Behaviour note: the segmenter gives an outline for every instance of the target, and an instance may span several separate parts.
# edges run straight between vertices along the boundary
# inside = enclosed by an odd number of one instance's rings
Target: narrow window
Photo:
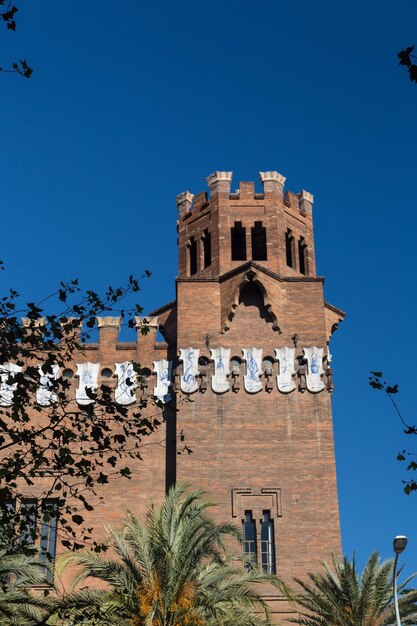
[[[204,268],[210,267],[211,263],[211,233],[207,231],[209,230],[204,230],[202,241],[203,241],[204,264]]]
[[[262,572],[270,574],[275,574],[276,570],[275,561],[275,554],[274,531],[273,521],[270,517],[270,511],[263,511],[263,519],[261,523],[261,552]]]
[[[22,501],[20,513],[20,524],[19,541],[22,545],[27,546],[33,545],[36,539],[37,521],[37,499],[30,499]]]
[[[294,238],[291,230],[289,228],[285,234],[286,256],[286,260],[287,266],[292,267],[294,267]]]
[[[251,511],[245,511],[245,518],[243,521],[243,536],[244,556],[246,560],[245,568],[249,570],[257,567],[257,546],[256,527],[256,523],[253,519]]]
[[[251,228],[252,254],[252,260],[267,260],[266,232],[266,228],[262,226],[262,221],[255,221],[254,227]]]
[[[0,525],[1,529],[0,544],[0,548],[12,546],[16,537],[16,531],[15,527],[16,517],[16,505],[15,501],[0,499]]]
[[[58,512],[58,502],[55,500],[51,500],[45,499],[42,504],[42,513],[40,533],[40,561],[43,565],[43,569],[46,576],[51,583],[53,579],[53,568],[50,566],[54,565],[56,557],[57,530]],[[50,567],[44,567],[47,563]]]
[[[235,222],[233,227],[231,229],[231,240],[232,256],[232,260],[246,260],[246,228],[242,226],[242,222]]]
[[[298,244],[299,260],[299,269],[301,274],[306,275],[306,267],[307,269],[306,256],[307,246],[303,237],[302,236],[299,240]]]
[[[190,275],[196,274],[197,272],[197,242],[194,237],[190,237],[189,248],[189,261]]]

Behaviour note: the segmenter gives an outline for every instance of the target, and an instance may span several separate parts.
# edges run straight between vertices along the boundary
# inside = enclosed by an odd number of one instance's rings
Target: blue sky
[[[31,80],[0,73],[2,253],[7,270],[0,275],[3,290],[12,285],[31,300],[50,294],[59,280],[78,276],[85,287],[99,289],[149,267],[153,275],[144,288],[141,302],[147,311],[173,298],[176,269],[175,196],[186,189],[196,193],[206,188],[205,177],[215,170],[233,170],[235,187],[239,180],[256,180],[260,170],[277,170],[287,177],[287,188],[296,191],[304,188],[313,192],[318,272],[326,277],[326,299],[349,313],[332,343],[336,387],[334,401],[337,465],[344,551],[350,555],[354,549],[361,565],[374,548],[389,557],[394,534],[409,534],[409,546],[404,557],[409,571],[417,568],[416,495],[407,497],[402,492],[403,465],[395,461],[396,452],[415,443],[405,436],[386,398],[367,387],[368,370],[382,369],[389,379],[400,384],[399,405],[411,423],[415,423],[415,377],[414,348],[416,341],[415,239],[417,222],[416,165],[416,122],[417,89],[397,62],[396,51],[417,41],[417,6],[414,0],[345,3],[278,0],[251,2],[244,0],[122,2],[88,0],[31,2],[19,0],[18,32],[1,31],[0,63],[24,57],[36,68]]]

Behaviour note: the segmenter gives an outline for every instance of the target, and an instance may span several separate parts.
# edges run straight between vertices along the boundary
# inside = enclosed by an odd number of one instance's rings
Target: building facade
[[[111,317],[99,318],[99,343],[89,344],[72,366],[74,394],[78,403],[92,402],[84,388],[105,382],[113,385],[120,404],[148,403],[143,412],[162,412],[165,421],[144,443],[142,461],[134,461],[133,478],[102,487],[103,500],[91,516],[98,534],[106,524],[120,524],[127,508],[140,517],[144,515],[151,501],[161,502],[168,487],[176,481],[185,481],[204,488],[218,504],[215,514],[219,520],[234,522],[244,530],[244,549],[248,557],[265,571],[275,573],[286,581],[318,568],[322,561],[341,551],[333,436],[331,398],[333,389],[329,340],[345,314],[323,300],[323,278],[316,275],[311,193],[284,191],[285,178],[277,172],[259,172],[264,193],[255,193],[254,182],[241,182],[238,190],[231,194],[232,172],[216,172],[207,178],[209,191],[193,195],[187,191],[178,196],[178,272],[175,301],[165,304],[145,318],[137,318],[138,338],[135,342],[118,342],[120,319]],[[123,386],[132,361],[140,361],[144,374],[132,399]],[[269,590],[265,590],[275,614],[286,612],[285,602]],[[193,454],[180,454],[182,433]],[[157,341],[157,332],[162,332],[165,342]],[[140,332],[145,324],[150,329],[147,335]],[[156,396],[162,409],[151,401]]]

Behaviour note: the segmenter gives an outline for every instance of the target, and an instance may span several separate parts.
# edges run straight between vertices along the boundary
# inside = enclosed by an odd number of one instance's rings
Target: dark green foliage
[[[171,489],[161,507],[151,507],[143,523],[129,513],[121,530],[107,529],[108,541],[116,558],[107,558],[90,551],[70,555],[63,565],[78,565],[78,573],[73,585],[78,588],[60,601],[57,606],[59,617],[68,619],[70,623],[103,626],[230,626],[267,626],[269,622],[269,610],[264,600],[255,588],[255,583],[270,584],[288,595],[286,587],[274,576],[245,571],[241,562],[228,555],[224,541],[231,538],[240,539],[240,532],[233,525],[215,523],[208,510],[212,506],[201,491],[189,491],[186,485],[178,485]],[[106,587],[94,588],[94,581],[106,582]]]
[[[97,316],[111,312],[121,316],[124,324],[134,319],[136,308],[120,311],[119,304],[125,297],[139,291],[139,282],[131,276],[124,287],[111,287],[102,295],[90,290],[83,293],[76,280],[61,284],[56,293],[45,299],[52,313],[45,312],[42,304],[30,302],[23,309],[19,308],[19,296],[14,290],[0,300],[0,367],[10,362],[22,367],[22,371],[9,376],[7,383],[16,385],[12,407],[0,407],[0,513],[3,525],[10,530],[8,541],[10,546],[26,544],[31,550],[39,528],[33,529],[33,524],[24,511],[24,497],[40,479],[46,479],[48,485],[40,497],[57,501],[59,512],[59,527],[63,544],[69,548],[81,547],[91,540],[92,529],[84,526],[83,509],[91,512],[100,500],[95,488],[119,477],[131,478],[130,459],[140,459],[142,440],[160,424],[160,410],[156,407],[154,416],[143,417],[139,404],[129,409],[117,404],[109,387],[104,384],[91,395],[96,402],[85,406],[75,404],[69,381],[62,373],[70,362],[81,352],[90,336],[91,319],[95,321]],[[56,400],[49,407],[40,407],[36,401],[36,391],[40,383],[39,362],[44,373],[52,373],[53,366],[59,366],[61,373],[57,380],[49,379]],[[81,330],[83,323],[88,327],[85,332]],[[26,324],[22,323],[21,315],[26,318]],[[135,365],[140,376],[140,365]],[[93,542],[96,549],[103,548]]]
[[[4,550],[0,548],[0,626],[33,626],[40,624],[46,608],[49,604],[44,595],[31,593],[30,587],[34,585],[46,585],[47,582],[39,566],[39,562],[33,557],[20,553],[9,554]]]
[[[324,563],[322,573],[310,573],[308,582],[295,579],[303,591],[296,597],[300,618],[289,620],[305,626],[390,626],[396,624],[392,581],[393,571],[393,560],[380,563],[378,552],[373,552],[361,575],[357,571],[355,559],[350,560],[345,556],[341,562],[333,557],[333,566],[329,567]],[[417,614],[417,590],[409,590],[407,587],[409,579],[399,587],[399,607],[402,625],[416,624]]]

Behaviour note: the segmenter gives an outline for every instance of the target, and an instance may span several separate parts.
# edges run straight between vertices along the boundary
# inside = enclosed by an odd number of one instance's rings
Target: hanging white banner
[[[181,377],[181,390],[185,393],[190,394],[196,392],[199,387],[198,381],[196,379],[199,373],[198,369],[199,349],[190,348],[180,349],[180,355],[179,360],[183,362],[183,373]]]
[[[52,366],[52,372],[44,372],[42,364],[41,363],[38,367],[40,378],[39,382],[40,386],[36,391],[36,399],[37,403],[41,406],[49,406],[57,401],[57,396],[55,392],[51,389],[52,385],[51,381],[55,380],[59,377],[60,367],[56,364]]]
[[[256,393],[262,390],[263,386],[259,378],[262,372],[261,368],[262,358],[262,349],[253,347],[251,348],[242,349],[243,357],[247,365],[247,372],[244,378],[244,384],[245,388],[248,393]]]
[[[230,356],[231,350],[222,347],[210,349],[211,358],[214,362],[214,374],[211,379],[212,390],[216,393],[222,394],[230,390],[230,386],[227,377],[230,373]]]
[[[315,393],[322,391],[325,387],[324,382],[321,377],[324,373],[322,364],[323,358],[323,348],[312,347],[303,349],[304,353],[304,358],[307,360],[308,372],[306,376],[306,381],[307,389],[312,392]]]
[[[10,384],[7,382],[14,374],[22,371],[22,368],[13,363],[6,363],[0,367],[0,406],[11,406],[13,403],[13,398],[14,392],[17,387],[17,383]]]
[[[87,388],[94,392],[98,386],[98,376],[100,364],[98,363],[85,362],[87,363],[77,364],[77,375],[79,378],[79,385],[76,391],[76,400],[79,405],[87,405],[92,403],[95,401],[88,396],[86,390]]]
[[[133,365],[129,360],[122,363],[115,363],[115,368],[118,381],[115,391],[115,399],[117,403],[124,406],[136,402],[136,396],[135,391],[137,387],[137,378],[133,368]]]
[[[170,388],[172,377],[172,361],[163,359],[161,360],[153,362],[153,372],[155,372],[157,376],[157,383],[154,389],[154,395],[164,404],[168,402],[171,398]]]
[[[296,385],[293,377],[295,374],[294,358],[295,352],[294,348],[283,347],[275,349],[275,358],[279,363],[279,373],[277,376],[277,385],[279,390],[283,393],[289,393],[295,389]]]

